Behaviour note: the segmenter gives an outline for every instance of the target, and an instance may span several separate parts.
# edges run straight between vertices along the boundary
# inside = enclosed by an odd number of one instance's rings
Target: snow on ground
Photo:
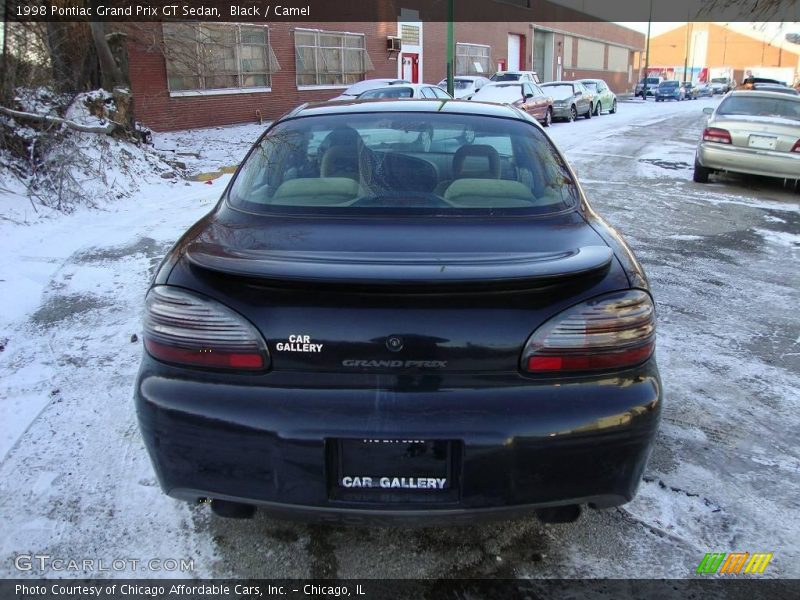
[[[658,356],[666,392],[664,422],[637,499],[617,511],[589,511],[576,524],[554,527],[527,520],[461,529],[406,532],[376,529],[366,532],[285,524],[261,517],[247,524],[211,519],[205,507],[190,508],[161,494],[138,432],[131,396],[142,344],[131,337],[139,334],[143,296],[153,271],[170,245],[216,201],[229,176],[202,183],[143,173],[130,197],[65,216],[42,210],[36,212],[14,184],[0,186],[0,291],[5,309],[0,315],[0,518],[4,524],[0,550],[0,575],[17,576],[10,558],[24,552],[99,558],[193,558],[195,576],[523,576],[690,577],[705,551],[776,551],[769,576],[799,577],[797,544],[800,459],[795,440],[800,406],[797,254],[800,217],[795,196],[758,182],[693,184],[689,168],[702,124],[701,107],[718,102],[717,98],[684,103],[620,102],[618,114],[550,127],[549,133],[576,168],[592,204],[628,238],[647,269],[658,304],[659,328]],[[216,173],[237,164],[265,126],[245,125],[153,135],[156,152],[185,162],[190,173]],[[148,576],[148,572],[128,570],[110,575]]]

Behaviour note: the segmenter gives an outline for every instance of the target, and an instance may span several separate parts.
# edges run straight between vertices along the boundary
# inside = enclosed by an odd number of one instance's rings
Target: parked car
[[[764,83],[754,83],[751,89],[759,91],[768,91],[793,95],[798,95],[800,92],[794,88],[783,85]]]
[[[655,310],[647,279],[626,242],[591,207],[565,158],[533,119],[506,105],[421,100],[320,104],[303,107],[270,125],[245,158],[214,209],[188,230],[164,259],[146,296],[143,329],[144,352],[135,385],[135,401],[141,433],[163,492],[192,503],[205,498],[218,516],[250,517],[258,507],[275,516],[348,523],[460,524],[493,514],[505,517],[535,513],[549,523],[575,520],[583,504],[602,509],[632,500],[652,448],[662,409],[662,389],[655,357]],[[423,156],[403,148],[423,123],[449,137],[471,127],[475,143]],[[381,131],[378,146],[368,140]]]
[[[350,86],[341,94],[331,99],[333,101],[339,101],[352,100],[356,99],[359,95],[368,90],[399,84],[404,84],[411,83],[406,80],[394,78],[380,78],[378,79],[370,79],[361,81]]]
[[[693,178],[695,182],[706,183],[711,173],[718,171],[726,171],[767,176],[800,181],[800,97],[778,92],[764,91],[735,90],[725,97],[715,111],[710,107],[703,109],[710,116],[696,153]]]
[[[719,93],[724,94],[736,88],[736,82],[732,79],[728,77],[715,77],[710,80],[710,84],[715,92],[713,93]]]
[[[680,82],[676,80],[667,80],[661,82],[656,90],[655,97],[656,102],[671,100],[681,101],[685,99],[685,91]]]
[[[615,114],[617,110],[617,99],[616,95],[609,87],[604,80],[598,79],[581,79],[577,80],[584,85],[594,96],[594,115],[599,116],[603,110],[607,110],[611,114]]]
[[[448,93],[437,86],[430,84],[395,84],[390,86],[371,89],[360,94],[356,99],[361,100],[392,99],[417,99],[422,98],[448,100],[453,98]]]
[[[594,111],[593,96],[589,90],[577,81],[557,81],[542,84],[541,87],[545,93],[551,95],[553,99],[553,118],[573,121],[580,116],[590,119]]]
[[[709,97],[713,96],[713,91],[708,83],[698,83],[695,87],[697,97]]]
[[[685,93],[685,99],[689,100],[693,100],[698,98],[698,90],[696,85],[693,82],[687,81],[681,83]]]
[[[518,81],[523,82],[540,83],[537,73],[534,71],[499,71],[491,76],[490,81],[495,82]]]
[[[470,98],[474,101],[491,102],[512,105],[529,114],[538,120],[547,128],[551,123],[553,118],[553,99],[549,96],[536,84],[528,82],[524,83],[514,82],[505,82],[501,83],[491,83],[483,87]]]
[[[480,76],[458,76],[454,78],[454,97],[458,99],[462,98],[467,99],[473,94],[491,81],[488,78]],[[438,85],[443,90],[447,90],[447,79],[443,79]]]
[[[643,98],[641,99],[646,99],[646,96],[654,96],[658,85],[664,80],[660,77],[648,77],[640,80],[635,87],[635,96]]]

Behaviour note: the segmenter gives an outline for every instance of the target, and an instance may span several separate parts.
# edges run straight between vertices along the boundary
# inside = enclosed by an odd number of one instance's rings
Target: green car
[[[611,114],[617,113],[617,100],[616,95],[602,79],[581,79],[579,80],[594,96],[594,115],[599,116],[605,109]]]

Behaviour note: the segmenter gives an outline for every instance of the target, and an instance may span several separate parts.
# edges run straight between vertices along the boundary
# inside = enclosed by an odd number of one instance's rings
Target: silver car
[[[575,121],[580,115],[589,120],[594,112],[594,96],[583,84],[577,81],[557,81],[544,84],[540,86],[546,94],[553,98],[553,119],[564,119],[569,122]]]
[[[795,180],[800,187],[800,97],[777,92],[744,90],[730,92],[714,111],[711,107],[704,108],[704,113],[711,114],[696,153],[693,180],[699,183],[707,183],[710,172],[725,171]]]

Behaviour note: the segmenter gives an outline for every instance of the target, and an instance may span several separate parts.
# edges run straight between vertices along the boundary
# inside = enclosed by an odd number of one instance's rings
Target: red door
[[[411,82],[412,83],[419,83],[419,55],[415,53],[404,53],[402,56],[402,78]]]

